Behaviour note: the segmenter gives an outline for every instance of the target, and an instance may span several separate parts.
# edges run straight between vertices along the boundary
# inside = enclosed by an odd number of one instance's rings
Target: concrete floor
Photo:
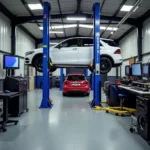
[[[47,109],[39,109],[40,102],[42,98],[42,91],[38,90],[28,93],[29,107],[29,112],[22,115],[19,119],[19,124],[16,126],[9,126],[7,133],[0,133],[0,150],[49,150],[47,149],[56,150],[149,150],[150,148],[147,143],[139,135],[133,134],[129,132],[130,118],[128,117],[123,118],[119,117],[100,111],[93,111],[89,106],[87,102],[92,99],[92,93],[90,97],[62,97],[61,92],[57,89],[51,89],[51,97],[54,101],[54,105],[51,110]]]

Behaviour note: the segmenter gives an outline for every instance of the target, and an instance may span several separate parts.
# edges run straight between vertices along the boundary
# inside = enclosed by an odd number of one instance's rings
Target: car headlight
[[[30,52],[26,52],[25,55],[26,56],[31,54],[35,52],[33,51],[28,51]]]

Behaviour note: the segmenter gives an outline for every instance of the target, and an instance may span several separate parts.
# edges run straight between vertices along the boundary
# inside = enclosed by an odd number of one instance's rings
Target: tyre
[[[106,74],[111,70],[112,66],[112,61],[108,58],[104,56],[103,56],[99,59],[101,59],[100,68],[100,73],[102,74]],[[92,63],[89,65],[89,69],[92,73],[94,70],[94,65],[93,64],[94,64],[94,60],[93,59],[93,63]]]
[[[67,96],[67,94],[65,93],[63,93],[63,96]]]
[[[37,57],[34,62],[34,66],[37,71],[39,72],[43,72],[43,61],[42,56],[38,57]]]
[[[37,71],[39,72],[43,72],[43,60],[42,56],[40,56],[36,58],[34,62],[34,66]],[[50,72],[52,72],[56,71],[57,68],[55,66],[51,66],[52,62],[51,64],[51,59],[49,65]]]
[[[101,57],[100,70],[101,75],[102,74],[106,74],[110,71],[112,67],[112,63],[110,59],[106,57]]]
[[[86,93],[86,96],[89,96],[90,94],[91,93]]]

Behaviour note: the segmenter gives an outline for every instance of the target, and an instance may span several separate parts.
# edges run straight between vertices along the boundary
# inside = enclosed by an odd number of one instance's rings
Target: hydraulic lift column
[[[93,91],[94,97],[92,102],[91,105],[92,108],[95,107],[99,106],[100,108],[101,104],[101,84],[100,79],[101,81],[100,76],[100,3],[95,3],[93,7],[94,15],[94,42],[93,41],[94,45],[94,68],[95,66],[94,73],[94,82],[93,89],[94,87]]]
[[[50,24],[50,3],[46,2],[44,2],[43,7],[44,5],[43,16],[43,96],[42,101],[40,107],[41,108],[51,108],[53,106],[50,101],[49,95],[50,93],[49,94],[50,85],[49,64],[49,53],[50,49],[49,45],[50,41],[49,32],[50,32],[49,28]]]
[[[64,77],[63,72],[63,68],[60,68],[60,91],[64,90],[63,89],[63,83]]]

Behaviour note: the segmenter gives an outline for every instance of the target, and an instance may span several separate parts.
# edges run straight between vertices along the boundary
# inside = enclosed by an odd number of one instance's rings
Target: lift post
[[[85,76],[88,81],[88,68],[85,68]]]
[[[51,108],[53,105],[51,103],[49,96],[50,93],[49,92],[50,85],[49,82],[50,84],[49,69],[49,53],[50,49],[49,45],[50,41],[49,33],[50,19],[49,20],[50,14],[50,3],[46,2],[44,2],[43,7],[44,5],[43,14],[43,94],[42,101],[40,107],[41,108]]]
[[[93,100],[91,104],[92,109],[94,107],[101,107],[101,89],[100,68],[100,3],[96,3],[93,5],[94,17],[94,43],[93,41],[94,45],[94,64],[95,68],[94,71],[94,75],[93,80],[94,78],[93,92],[94,96],[93,94]]]
[[[60,68],[60,91],[64,90],[63,89],[63,77],[64,79],[63,72],[63,68]]]

